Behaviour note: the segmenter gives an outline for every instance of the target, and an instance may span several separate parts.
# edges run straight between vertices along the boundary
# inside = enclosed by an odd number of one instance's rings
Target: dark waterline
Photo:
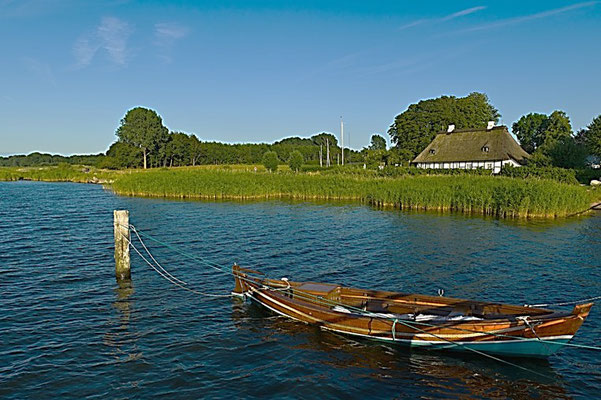
[[[273,316],[256,306],[229,299],[199,297],[171,286],[135,256],[132,262],[133,288],[119,288],[115,281],[112,254],[112,209],[130,209],[132,223],[143,231],[229,268],[233,262],[261,270],[274,277],[334,282],[347,285],[434,294],[441,287],[450,296],[521,303],[575,299],[601,294],[601,215],[562,221],[513,221],[448,214],[441,215],[382,210],[355,204],[292,202],[194,202],[118,197],[96,185],[61,183],[12,182],[0,184],[0,398],[201,398],[261,397],[294,398],[425,398],[593,397],[601,391],[599,354],[569,348],[546,360],[518,360],[520,364],[545,375],[546,379],[478,357],[419,352],[339,336]],[[228,293],[233,285],[232,279],[185,260],[167,249],[152,246],[153,253],[173,273],[204,292]],[[594,308],[574,343],[596,344],[601,328],[600,308]]]

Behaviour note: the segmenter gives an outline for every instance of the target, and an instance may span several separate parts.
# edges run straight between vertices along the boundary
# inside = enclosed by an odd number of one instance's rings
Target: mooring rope
[[[163,278],[173,284],[185,290],[199,295],[218,298],[222,298],[231,297],[231,295],[219,294],[214,294],[203,292],[184,286],[174,279],[170,278],[171,274],[167,275],[162,272],[153,265],[137,248],[125,235],[123,235],[124,239],[129,243],[137,254],[156,272]]]
[[[160,269],[167,275],[174,280],[184,285],[187,285],[187,283],[175,277],[163,268],[161,264],[156,260],[143,241],[137,231],[135,227],[130,227],[137,237],[139,241],[149,256]]]
[[[141,235],[166,247],[188,258],[201,262],[222,273],[229,275],[233,275],[240,279],[248,282],[258,284],[255,280],[236,275],[231,271],[225,270],[217,265],[199,257],[180,250],[147,234],[140,232],[132,225],[129,225],[143,244],[140,235]],[[315,295],[309,293],[299,292],[292,288],[286,278],[285,281],[287,287],[283,288],[275,287],[272,284],[270,288],[266,286],[268,290],[290,290],[298,297],[312,300],[312,301],[330,306],[338,305],[366,316],[375,317],[370,313],[356,307],[351,306]],[[194,290],[182,285],[170,278],[161,272],[149,262],[126,236],[125,238],[132,246],[138,255],[161,276],[168,281],[185,290],[201,295],[212,297],[231,297],[231,295],[210,294]],[[393,330],[398,322],[401,324],[426,334],[434,336],[455,346],[462,347],[461,343],[454,342],[438,336],[430,332],[425,331],[414,325],[412,321],[406,321],[385,317],[378,317],[384,319],[390,319],[393,323]],[[466,332],[520,340],[529,340],[522,337],[502,334],[494,331],[487,332],[483,332],[451,326],[446,326],[446,328]],[[538,337],[540,342],[584,349],[601,351],[601,347],[587,345],[583,345],[545,340]],[[563,305],[576,304],[591,300],[601,299],[601,295],[579,301],[536,305],[526,305],[529,307],[543,307],[551,305]],[[432,327],[440,327],[438,326],[421,321],[416,323],[423,326]],[[151,258],[156,261],[146,246],[144,246]],[[470,348],[466,348],[487,356],[489,355]],[[393,340],[396,340],[396,335],[393,331]],[[265,287],[266,282],[262,281]],[[506,360],[498,360],[503,362]]]

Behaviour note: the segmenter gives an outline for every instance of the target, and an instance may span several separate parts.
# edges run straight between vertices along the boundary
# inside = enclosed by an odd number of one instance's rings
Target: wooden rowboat
[[[350,288],[335,284],[268,279],[259,272],[234,265],[233,270],[235,281],[234,295],[247,297],[278,314],[292,319],[319,326],[324,329],[340,333],[423,348],[478,352],[501,355],[539,357],[549,356],[571,340],[588,315],[593,303],[579,304],[570,311],[556,311],[533,307],[476,301],[444,297]]]

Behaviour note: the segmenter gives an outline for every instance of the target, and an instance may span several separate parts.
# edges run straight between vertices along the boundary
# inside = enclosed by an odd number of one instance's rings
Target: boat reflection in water
[[[274,349],[268,353],[295,355],[293,360],[278,366],[290,369],[290,373],[303,373],[307,376],[298,376],[299,380],[308,381],[315,380],[316,385],[326,385],[329,379],[347,381],[350,393],[354,388],[364,391],[372,386],[378,396],[390,397],[401,396],[412,396],[412,392],[421,397],[451,397],[518,398],[571,398],[562,384],[562,378],[546,359],[519,359],[503,358],[535,372],[532,373],[476,355],[414,349],[345,336],[322,330],[318,327],[297,322],[274,315],[255,303],[236,300],[233,305],[232,320],[241,335],[249,335],[269,344]],[[271,362],[267,357],[264,362]]]

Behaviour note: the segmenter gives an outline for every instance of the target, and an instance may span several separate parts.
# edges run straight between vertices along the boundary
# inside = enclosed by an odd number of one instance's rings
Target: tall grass
[[[507,217],[563,217],[585,210],[595,201],[601,200],[601,191],[544,179],[524,179],[494,176],[463,175],[447,176],[410,175],[387,177],[364,173],[306,173],[296,174],[289,172],[269,174],[260,166],[241,166],[233,167],[219,166],[188,167],[168,169],[109,171],[79,166],[61,165],[56,167],[0,168],[0,180],[18,180],[63,181],[107,184],[117,195],[211,199],[276,199],[281,198],[337,200],[353,200],[377,206],[429,210],[450,210]]]
[[[562,217],[587,209],[599,194],[584,187],[547,180],[529,180],[499,177],[467,175],[455,176],[409,176],[389,178],[339,174],[332,175],[306,174],[273,174],[258,172],[200,168],[138,171],[116,176],[111,188],[118,194],[136,196],[218,199],[273,199],[278,198],[344,200],[355,200],[379,206],[393,206],[408,209],[439,210],[455,210],[464,212],[494,215],[501,217]]]
[[[81,166],[75,166],[66,164],[62,164],[58,166],[34,167],[0,167],[0,181],[7,181],[30,180],[37,181],[60,182],[99,183],[106,183],[111,181],[121,172],[102,170]]]

